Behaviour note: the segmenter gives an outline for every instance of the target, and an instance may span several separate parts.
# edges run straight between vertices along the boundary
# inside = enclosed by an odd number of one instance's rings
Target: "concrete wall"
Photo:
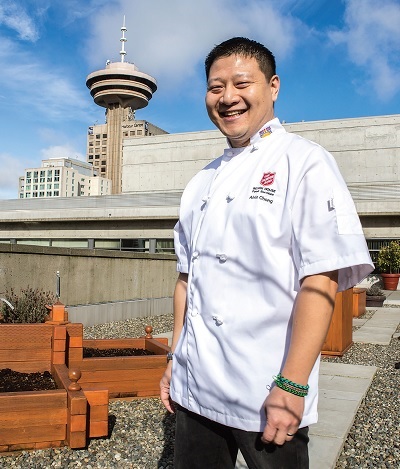
[[[99,250],[71,249],[32,246],[0,245],[0,295],[11,288],[17,291],[28,286],[54,292],[56,291],[56,272],[60,271],[61,283],[61,290],[60,301],[66,305],[83,305],[95,303],[119,302],[138,299],[171,298],[176,280],[176,259],[174,255],[157,255]]]
[[[400,115],[384,116],[284,124],[286,130],[318,143],[332,153],[351,192],[360,213],[365,214],[369,212],[370,204],[363,204],[364,200],[379,202],[379,213],[393,213],[393,201],[399,204],[400,182]],[[173,191],[182,191],[191,178],[210,161],[221,154],[226,145],[226,139],[218,130],[212,131],[164,135],[145,139],[125,140],[122,189],[123,193],[158,190]],[[370,207],[373,213],[377,213],[375,205]]]
[[[219,156],[227,146],[225,137],[218,131],[203,131],[177,134],[160,135],[143,139],[125,139],[123,151],[122,186],[122,193],[156,191],[182,191],[190,179],[211,160]]]

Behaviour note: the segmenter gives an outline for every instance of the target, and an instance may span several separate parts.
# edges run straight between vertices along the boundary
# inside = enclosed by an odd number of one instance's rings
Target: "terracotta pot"
[[[385,290],[397,290],[399,280],[400,276],[400,273],[391,274],[387,273],[383,273],[381,274],[383,281]]]
[[[366,306],[369,307],[382,307],[384,302],[386,298],[386,296],[382,295],[377,296],[367,295],[366,298]]]

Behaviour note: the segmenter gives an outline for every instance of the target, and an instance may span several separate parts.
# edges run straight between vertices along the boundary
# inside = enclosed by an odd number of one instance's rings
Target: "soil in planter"
[[[155,353],[144,349],[132,348],[114,348],[106,349],[88,348],[83,348],[83,358],[106,357],[131,356],[140,356],[155,355]]]
[[[14,371],[8,368],[0,370],[0,392],[12,392],[33,391],[50,390],[57,389],[56,383],[48,370],[44,372],[24,373]]]

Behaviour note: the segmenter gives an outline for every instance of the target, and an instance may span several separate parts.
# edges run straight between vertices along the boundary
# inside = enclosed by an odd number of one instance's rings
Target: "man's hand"
[[[286,441],[290,441],[293,435],[297,432],[304,410],[304,398],[292,394],[277,387],[274,387],[266,399],[264,405],[267,418],[267,423],[261,438],[264,443],[273,443],[277,445],[283,445]]]
[[[167,367],[161,379],[160,384],[160,394],[161,400],[165,407],[170,413],[174,413],[175,409],[172,401],[170,397],[170,384],[172,367],[170,362]]]

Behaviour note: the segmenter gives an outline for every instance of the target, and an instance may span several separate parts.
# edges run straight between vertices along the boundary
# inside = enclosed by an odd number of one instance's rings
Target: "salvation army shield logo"
[[[267,186],[272,185],[275,179],[275,172],[268,172],[264,173],[260,183],[263,186]]]

